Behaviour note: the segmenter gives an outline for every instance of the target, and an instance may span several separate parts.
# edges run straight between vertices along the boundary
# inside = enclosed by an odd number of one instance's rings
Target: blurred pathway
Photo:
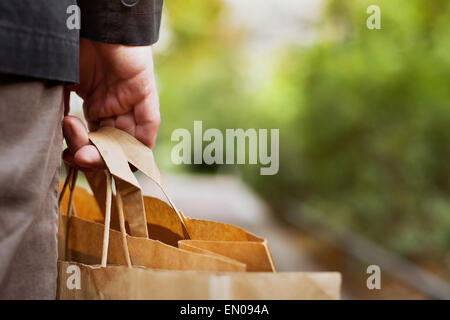
[[[282,226],[272,217],[266,203],[236,178],[231,176],[185,175],[165,175],[164,180],[170,194],[178,208],[186,215],[190,217],[219,221],[234,224],[267,239],[271,248],[275,263],[278,271],[321,271],[320,267],[304,252],[299,244],[298,238],[294,232]],[[157,191],[152,181],[142,176],[140,182],[145,194],[155,196],[166,201],[162,193]]]

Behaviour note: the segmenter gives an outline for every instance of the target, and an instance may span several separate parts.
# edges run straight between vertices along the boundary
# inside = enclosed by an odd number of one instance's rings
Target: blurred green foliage
[[[203,120],[203,128],[231,128],[245,125],[245,118],[252,117],[251,113],[240,112],[249,103],[241,92],[240,84],[245,81],[239,71],[239,67],[236,63],[239,59],[240,53],[236,44],[239,40],[239,33],[227,27],[220,18],[224,8],[222,1],[174,0],[165,2],[166,14],[163,19],[165,23],[162,27],[166,27],[170,30],[168,47],[155,58],[158,81],[158,90],[160,95],[162,124],[159,132],[158,149],[162,164],[171,169],[177,169],[170,164],[170,149],[176,143],[170,143],[171,132],[177,128],[185,128],[193,130],[193,120]]]
[[[245,180],[258,190],[278,208],[294,198],[304,205],[301,213],[365,235],[390,249],[410,257],[430,258],[442,262],[450,273],[450,4],[447,0],[370,1],[328,0],[318,30],[317,42],[307,46],[290,46],[277,56],[275,72],[258,92],[247,89],[252,77],[247,74],[241,49],[244,41],[243,33],[228,25],[221,17],[225,7],[221,1],[170,0],[166,3],[167,22],[171,38],[169,45],[156,59],[159,79],[163,125],[157,147],[167,164],[170,154],[170,134],[176,127],[192,128],[193,120],[204,120],[204,127],[229,128],[280,128],[280,172],[274,176],[260,176],[258,166],[241,167]],[[366,26],[366,7],[376,3],[381,9],[381,30],[369,30]]]

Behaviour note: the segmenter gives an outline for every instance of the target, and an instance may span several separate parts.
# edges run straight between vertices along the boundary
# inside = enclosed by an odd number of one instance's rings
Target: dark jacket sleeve
[[[81,10],[81,25],[80,36],[95,41],[128,45],[150,45],[154,43],[158,40],[163,0],[78,0],[78,5]]]

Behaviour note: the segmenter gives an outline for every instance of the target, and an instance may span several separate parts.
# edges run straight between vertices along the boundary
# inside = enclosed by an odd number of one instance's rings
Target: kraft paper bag
[[[161,178],[150,150],[128,134],[113,128],[103,128],[89,136],[91,141],[97,146],[108,168],[106,174],[100,171],[88,174],[89,183],[94,192],[94,196],[75,186],[76,177],[75,170],[71,170],[62,191],[69,187],[70,193],[62,198],[59,236],[60,250],[58,293],[59,299],[339,299],[340,273],[275,273],[272,256],[266,241],[240,228],[228,224],[187,218],[177,210],[161,182]],[[169,203],[150,197],[142,197],[142,192],[127,163],[132,164],[146,174],[161,188]],[[72,270],[79,270],[80,288],[69,285]],[[111,175],[114,179],[116,192],[114,196]]]

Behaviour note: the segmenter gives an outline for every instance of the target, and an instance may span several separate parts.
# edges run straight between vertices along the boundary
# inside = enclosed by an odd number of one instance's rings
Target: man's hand
[[[151,148],[154,146],[160,121],[159,102],[155,84],[151,46],[128,46],[96,42],[81,38],[80,43],[80,84],[68,88],[74,91],[84,99],[83,110],[90,130],[94,131],[101,126],[114,126],[131,134]],[[90,168],[103,167],[103,161],[98,151],[88,140],[87,130],[81,120],[72,116],[65,116],[63,125],[64,133],[69,149],[64,152],[64,160],[82,168]]]

